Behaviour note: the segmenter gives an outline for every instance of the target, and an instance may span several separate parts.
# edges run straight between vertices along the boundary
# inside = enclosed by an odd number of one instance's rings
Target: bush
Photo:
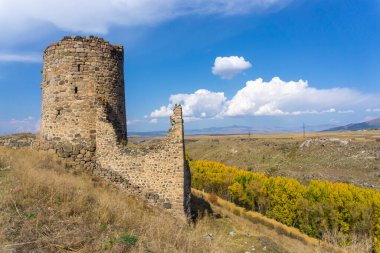
[[[238,209],[233,209],[233,214],[237,216],[240,216],[240,210]]]
[[[123,244],[123,245],[128,247],[133,246],[135,246],[138,240],[138,238],[136,235],[130,234],[124,234],[124,235],[113,237],[112,237],[105,242],[102,246],[102,250],[107,250],[111,249],[114,245],[119,244]]]
[[[208,197],[208,201],[215,205],[217,205],[218,201],[218,196],[213,192],[211,193],[210,193]]]

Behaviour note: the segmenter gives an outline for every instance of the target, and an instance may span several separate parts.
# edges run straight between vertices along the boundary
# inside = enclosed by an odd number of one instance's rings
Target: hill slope
[[[275,176],[293,177],[301,181],[309,181],[313,179],[324,180],[335,182],[346,182],[363,187],[380,189],[380,130],[371,131],[306,133],[306,140],[313,140],[308,148],[299,148],[305,140],[302,134],[289,134],[238,136],[186,136],[186,151],[193,160],[207,160],[220,162],[229,166],[233,166],[251,171],[266,173]],[[352,141],[346,145],[342,144],[338,141],[328,141],[331,140]],[[325,142],[318,142],[319,139],[325,139]]]
[[[219,206],[213,209],[221,211],[213,216],[206,216],[198,220],[194,226],[185,225],[163,211],[152,208],[143,201],[127,195],[127,193],[101,180],[80,171],[73,171],[61,160],[55,160],[50,156],[41,154],[28,149],[16,150],[0,148],[0,228],[0,252],[7,252],[198,252],[252,252],[254,248],[256,252],[327,252],[319,246],[309,243],[307,239],[301,240],[290,238],[286,229],[281,229],[266,220],[270,227],[257,223],[253,224],[249,221],[235,215]],[[194,198],[195,211],[201,212],[204,207],[210,208],[202,198]]]

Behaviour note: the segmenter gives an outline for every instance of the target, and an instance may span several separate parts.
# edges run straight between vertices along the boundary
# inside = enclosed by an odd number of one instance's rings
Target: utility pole
[[[303,137],[305,140],[305,123],[303,121]]]

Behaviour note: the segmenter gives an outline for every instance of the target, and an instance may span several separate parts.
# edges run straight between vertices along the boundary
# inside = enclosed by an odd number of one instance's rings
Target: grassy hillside
[[[347,182],[363,187],[380,189],[380,131],[367,131],[361,132],[319,133],[307,133],[305,140],[302,134],[245,135],[207,136],[186,136],[186,149],[193,160],[208,160],[221,162],[227,165],[257,172],[261,172],[276,176],[294,177],[301,181],[308,181],[312,179],[327,180],[335,182]],[[306,140],[313,140],[308,147],[300,148],[301,144]],[[343,144],[338,141],[329,141],[335,139],[349,141],[349,144]],[[328,141],[314,141],[322,138]]]
[[[225,208],[218,201],[212,200],[216,205],[211,205],[215,215],[199,218],[196,223],[188,226],[180,222],[161,210],[150,207],[143,200],[130,196],[125,192],[83,172],[70,169],[62,160],[56,160],[51,156],[27,149],[15,150],[0,148],[0,252],[114,252],[326,252],[326,249],[305,235],[298,237],[285,226],[276,225],[275,221],[258,216],[250,221],[242,216],[242,210],[236,215],[232,211],[237,208]],[[210,206],[200,197],[194,197],[195,213]]]

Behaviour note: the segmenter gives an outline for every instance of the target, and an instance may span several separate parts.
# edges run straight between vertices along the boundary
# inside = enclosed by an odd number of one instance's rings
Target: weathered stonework
[[[134,193],[146,197],[149,201],[166,209],[174,215],[180,218],[190,217],[190,192],[191,182],[189,169],[185,159],[182,111],[181,106],[176,105],[171,119],[171,127],[167,136],[161,142],[144,149],[132,148],[125,144],[127,140],[123,68],[124,51],[122,46],[115,46],[104,40],[93,36],[85,37],[65,37],[60,42],[52,44],[45,50],[43,70],[41,130],[38,139],[32,144],[33,148],[56,153],[61,157],[70,159],[73,165],[83,167],[100,176],[130,190]]]
[[[3,146],[9,148],[15,149],[27,147],[30,147],[32,142],[35,140],[35,135],[33,134],[14,134],[12,135],[0,136],[0,146]]]

